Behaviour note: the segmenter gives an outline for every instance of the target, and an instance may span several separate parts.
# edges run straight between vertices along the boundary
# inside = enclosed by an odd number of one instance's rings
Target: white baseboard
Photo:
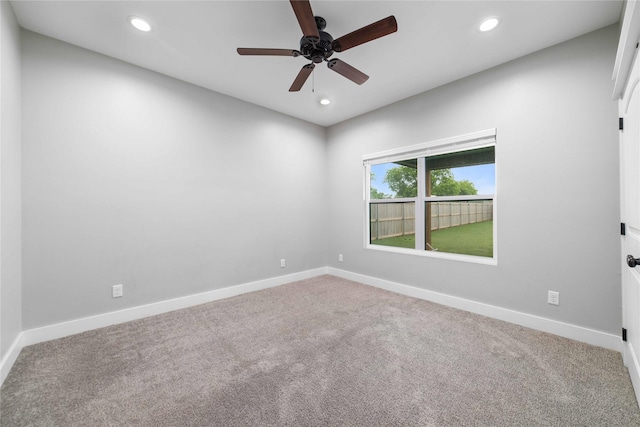
[[[108,326],[122,323],[185,308],[209,302],[269,288],[321,275],[326,273],[326,267],[310,270],[228,287],[178,298],[97,315],[27,330],[23,332],[22,346],[26,346]]]
[[[7,352],[0,362],[0,386],[3,384],[18,356],[23,347],[23,335],[22,331],[16,338]]]
[[[4,382],[23,347],[34,344],[109,326],[189,307],[277,286],[325,274],[327,270],[325,267],[305,271],[252,282],[192,295],[126,309],[68,321],[22,331],[0,363],[0,386]]]
[[[621,352],[622,348],[622,342],[619,336],[541,317],[453,296],[360,274],[334,268],[329,266],[326,273],[404,295],[426,300],[444,305],[512,323],[522,326],[590,344]]]
[[[122,323],[193,306],[285,284],[325,274],[329,274],[405,295],[426,300],[553,334],[621,352],[623,349],[620,337],[610,334],[507,309],[389,281],[330,267],[323,267],[315,269],[243,284],[159,302],[36,328],[23,331],[16,339],[7,353],[0,363],[0,385],[3,383],[23,347],[34,344],[108,326]],[[630,373],[634,372],[639,391],[640,389],[640,367],[634,353]]]

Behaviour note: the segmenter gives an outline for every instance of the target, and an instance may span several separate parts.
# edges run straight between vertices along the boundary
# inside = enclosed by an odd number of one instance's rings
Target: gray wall
[[[613,102],[611,75],[618,37],[617,26],[611,26],[334,126],[328,130],[327,180],[329,213],[328,261],[330,266],[606,332],[619,334],[621,322],[617,104]],[[363,178],[361,155],[497,127],[497,232],[498,266],[491,266],[367,250],[363,249]],[[560,307],[546,304],[547,290],[560,291]],[[344,263],[338,263],[338,253],[344,253]]]
[[[0,53],[1,70],[0,103],[0,160],[1,181],[0,197],[0,360],[4,358],[21,331],[21,162],[20,139],[21,134],[20,65],[20,31],[9,3],[5,1],[0,1],[0,38],[1,42]]]
[[[619,333],[620,309],[617,115],[610,78],[616,47],[617,29],[614,25],[332,127],[327,130],[29,32],[22,32],[23,206],[23,330],[40,326],[327,265],[612,333]],[[498,127],[497,267],[363,249],[362,154]],[[547,290],[560,291],[560,307],[545,303]],[[124,283],[125,298],[111,299],[111,284]],[[279,269],[279,258],[287,258],[287,269]],[[344,263],[337,263],[337,253],[344,253]]]
[[[325,151],[325,129],[30,32],[23,32],[23,221],[23,325],[26,329],[324,266],[326,262]],[[111,285],[124,283],[124,298],[111,299]],[[286,258],[287,267],[281,270],[279,258]]]

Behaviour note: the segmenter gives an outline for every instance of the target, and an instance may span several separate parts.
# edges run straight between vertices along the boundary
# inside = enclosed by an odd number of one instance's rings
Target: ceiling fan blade
[[[313,12],[310,4],[308,0],[290,0],[293,9],[302,31],[304,36],[314,38],[319,40],[320,37]]]
[[[315,63],[311,63],[302,67],[296,78],[288,91],[292,92],[296,92],[300,90],[315,67]]]
[[[390,16],[388,17],[352,32],[336,39],[332,43],[333,50],[337,52],[342,52],[348,49],[387,35],[397,31],[397,22],[394,16]]]
[[[329,68],[347,78],[357,84],[360,85],[368,80],[369,76],[363,73],[345,62],[338,59],[333,59],[327,62]]]
[[[284,56],[289,56],[296,57],[300,55],[299,51],[291,49],[282,49],[260,48],[237,48],[238,54],[243,55],[261,55]]]

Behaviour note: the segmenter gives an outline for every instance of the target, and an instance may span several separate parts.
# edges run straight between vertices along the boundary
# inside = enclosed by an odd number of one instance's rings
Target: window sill
[[[491,258],[478,256],[432,251],[422,251],[414,249],[402,248],[398,247],[366,244],[364,248],[378,251],[395,253],[432,258],[473,263],[478,264],[497,266],[497,260],[495,257]]]

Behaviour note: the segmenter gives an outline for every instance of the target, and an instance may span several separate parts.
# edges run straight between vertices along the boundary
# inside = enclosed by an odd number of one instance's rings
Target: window
[[[364,156],[363,160],[365,174],[366,248],[415,253],[432,256],[492,262],[496,258],[495,237],[496,186],[495,173],[495,159],[496,129],[461,136]]]

